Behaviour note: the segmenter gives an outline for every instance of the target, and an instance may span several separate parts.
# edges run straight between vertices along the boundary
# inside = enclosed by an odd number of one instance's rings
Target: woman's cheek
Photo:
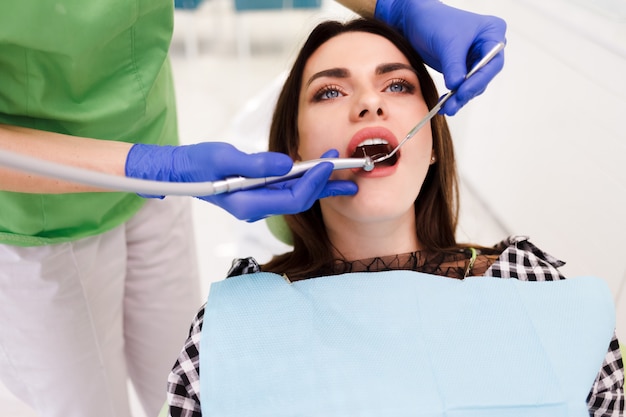
[[[336,148],[336,143],[335,145],[330,137],[329,138],[328,132],[321,123],[318,124],[312,123],[303,126],[298,130],[301,132],[307,132],[304,134],[300,133],[300,145],[299,153],[302,158],[306,160],[319,158],[323,153],[332,148]]]

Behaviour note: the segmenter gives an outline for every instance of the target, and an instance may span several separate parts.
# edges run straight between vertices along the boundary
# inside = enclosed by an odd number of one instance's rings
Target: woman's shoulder
[[[227,278],[231,278],[231,277],[254,273],[261,272],[261,268],[258,262],[252,257],[248,257],[246,258],[237,258],[233,260],[230,268],[227,274]]]
[[[482,275],[504,278],[514,278],[527,281],[553,281],[565,278],[558,269],[565,264],[565,263],[534,245],[527,236],[511,236],[495,245],[494,248],[499,254],[495,260]]]
[[[257,261],[251,257],[246,258],[237,258],[232,261],[231,267],[225,278],[229,278],[241,275],[250,274],[260,272],[260,267]],[[189,338],[198,338],[202,330],[205,309],[206,307],[206,302],[200,309],[192,321],[189,332]],[[196,340],[194,339],[193,344]]]

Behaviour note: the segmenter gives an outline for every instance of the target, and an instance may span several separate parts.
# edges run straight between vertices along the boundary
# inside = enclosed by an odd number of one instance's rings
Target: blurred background
[[[460,240],[492,245],[510,234],[528,235],[542,249],[567,263],[562,269],[566,276],[594,275],[605,279],[613,292],[618,314],[618,336],[626,338],[626,168],[626,0],[465,0],[451,0],[444,3],[478,13],[504,17],[508,25],[505,68],[484,93],[449,120],[454,136],[462,182]],[[311,9],[283,8],[283,0],[278,0],[279,9],[244,10],[246,0],[203,0],[197,6],[194,0],[179,0],[188,8],[177,8],[171,52],[178,101],[179,127],[182,142],[227,141],[248,152],[263,151],[276,92],[300,45],[314,25],[327,18],[346,19],[355,15],[333,1],[323,0]],[[223,210],[194,199],[198,258],[205,296],[211,282],[223,279],[233,258],[253,256],[262,262],[289,249],[272,237],[263,221],[251,224],[236,221]],[[0,387],[0,402],[3,416],[26,417],[36,416]],[[441,76],[435,73],[441,93],[445,92]],[[316,0],[292,0],[287,6]],[[136,417],[144,417],[135,400]]]

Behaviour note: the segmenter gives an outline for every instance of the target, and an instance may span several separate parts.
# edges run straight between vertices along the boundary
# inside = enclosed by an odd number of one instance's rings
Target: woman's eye
[[[338,87],[328,86],[323,88],[314,95],[314,100],[316,101],[327,100],[336,98],[340,97],[342,94]]]
[[[412,84],[405,80],[393,80],[388,86],[386,90],[390,92],[397,93],[412,93],[415,89],[415,88]]]
[[[405,86],[399,83],[395,83],[389,86],[390,91],[395,92],[400,92],[404,91]]]
[[[326,98],[326,99],[330,98],[334,98],[339,97],[339,93],[340,94],[338,90],[328,90],[324,92],[323,92],[321,96],[322,98]]]

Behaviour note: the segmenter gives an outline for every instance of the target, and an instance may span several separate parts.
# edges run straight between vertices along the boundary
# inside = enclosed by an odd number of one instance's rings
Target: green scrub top
[[[137,143],[178,144],[174,93],[168,54],[173,27],[173,0],[58,0],[52,1],[20,0],[0,2],[0,123],[27,127],[77,136]],[[142,205],[143,199],[131,193],[30,194],[0,191],[0,243],[22,246],[37,246],[73,240],[102,233],[119,225],[134,215]]]

